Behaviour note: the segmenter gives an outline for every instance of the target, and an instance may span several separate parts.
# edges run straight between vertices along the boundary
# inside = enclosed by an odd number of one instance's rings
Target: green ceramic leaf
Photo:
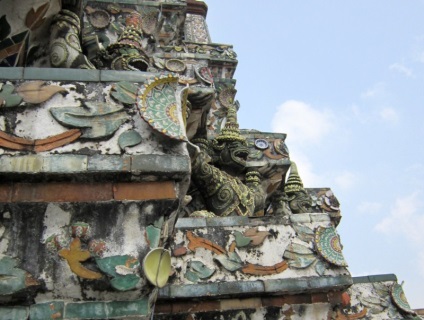
[[[313,254],[313,251],[309,248],[303,245],[295,243],[292,242],[291,244],[287,246],[286,251],[288,251],[299,254]]]
[[[315,271],[316,271],[318,275],[323,276],[325,272],[329,267],[328,263],[325,262],[325,261],[317,259],[317,263],[315,265]]]
[[[138,275],[132,274],[128,275],[122,276],[118,276],[112,279],[111,280],[110,282],[113,288],[120,291],[126,291],[134,289],[137,285],[138,283],[141,279]]]
[[[235,240],[237,245],[237,247],[244,247],[248,245],[249,245],[252,240],[248,237],[244,236],[241,232],[237,231],[234,231]]]
[[[306,242],[310,242],[314,240],[315,235],[314,231],[310,228],[306,226],[298,224],[293,224],[293,227],[297,234],[299,239]]]
[[[225,269],[232,272],[241,269],[243,266],[242,262],[239,256],[235,252],[231,252],[227,255],[229,256],[223,254],[221,255],[215,255],[214,260],[218,261]]]
[[[87,138],[101,138],[111,136],[128,118],[128,116],[121,106],[110,105],[105,103],[87,102],[85,107],[61,107],[51,108],[50,111],[54,118],[60,123],[65,126],[77,128],[81,128],[83,133],[80,137]]]
[[[373,286],[378,295],[382,297],[388,296],[390,293],[390,289],[389,287],[382,283],[375,282],[374,284],[373,282]]]
[[[149,225],[146,229],[147,238],[149,242],[149,245],[151,249],[155,248],[159,246],[160,237],[161,233],[161,229],[151,225]]]
[[[203,262],[199,261],[191,261],[190,263],[190,267],[192,271],[196,273],[200,279],[205,279],[209,278],[214,274],[216,270],[213,268],[208,268]]]
[[[317,260],[317,258],[313,251],[306,246],[295,243],[291,243],[286,249],[284,253],[284,258],[288,259],[290,267],[302,269],[308,267]]]
[[[136,101],[138,86],[132,83],[131,83],[123,81],[118,83],[117,83],[112,86],[111,93],[112,97],[121,102],[127,104],[134,104]]]
[[[373,307],[380,306],[382,301],[380,298],[371,296],[364,296],[360,299],[362,303],[363,304],[367,307],[371,308]]]
[[[15,93],[14,94],[15,87],[10,84],[6,84],[0,87],[0,101],[2,101],[2,103],[0,103],[0,108],[1,106],[8,107],[14,107],[19,105],[22,101],[22,97],[21,97]]]
[[[309,267],[309,266],[317,260],[316,256],[312,254],[298,254],[288,251],[286,251],[283,256],[290,261],[288,262],[290,266],[290,267],[295,268],[301,269]]]
[[[136,131],[135,130],[131,130],[125,132],[120,135],[118,139],[118,143],[121,149],[123,150],[127,147],[131,147],[139,144],[142,142],[142,138],[140,134]]]
[[[199,281],[200,279],[197,273],[194,272],[190,270],[187,270],[184,276],[184,277],[190,281],[195,283]]]
[[[112,287],[120,291],[125,291],[134,289],[137,285],[141,278],[138,274],[135,274],[140,266],[140,262],[132,256],[126,255],[122,255],[96,259],[96,263],[100,270],[112,277],[111,282]]]
[[[134,259],[134,257],[127,255],[122,255],[120,256],[116,256],[101,258],[96,259],[96,263],[100,270],[109,275],[114,277],[119,276],[120,276],[116,271],[116,267],[119,266],[125,266],[129,265],[129,267],[136,268],[138,268],[140,265],[139,261]]]
[[[12,294],[16,292],[26,288],[25,281],[26,276],[26,272],[22,269],[16,268],[17,261],[12,258],[7,256],[3,256],[0,260],[0,295],[5,295]]]

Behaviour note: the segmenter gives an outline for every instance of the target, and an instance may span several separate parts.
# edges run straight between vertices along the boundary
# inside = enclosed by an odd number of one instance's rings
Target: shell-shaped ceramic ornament
[[[416,314],[415,313],[411,308],[405,296],[402,285],[400,285],[396,283],[392,286],[391,291],[391,296],[393,301],[396,306],[404,312],[412,314]]]
[[[348,267],[347,263],[344,258],[342,252],[342,248],[339,237],[335,231],[334,227],[327,227],[329,228],[322,227],[318,227],[315,233],[315,244],[318,251],[323,258],[330,263],[337,266],[344,267]]]
[[[171,75],[170,75],[157,78],[145,85],[139,92],[137,98],[137,104],[141,114],[141,117],[156,131],[173,139],[183,141],[187,140],[182,111],[181,101],[177,100],[176,94],[178,79],[178,77]]]
[[[203,66],[195,69],[195,72],[198,78],[204,82],[209,84],[213,84],[214,82],[213,76],[209,68],[205,66]]]
[[[164,287],[167,284],[171,270],[171,256],[169,251],[163,248],[157,248],[150,251],[145,257],[143,263],[143,270],[145,275],[149,282],[156,286],[160,288]]]
[[[108,12],[104,10],[99,9],[95,9],[89,16],[88,19],[93,27],[100,29],[106,28],[109,25],[110,21],[110,16]]]
[[[170,59],[166,61],[165,66],[169,71],[174,72],[183,72],[186,68],[184,61],[177,59]]]

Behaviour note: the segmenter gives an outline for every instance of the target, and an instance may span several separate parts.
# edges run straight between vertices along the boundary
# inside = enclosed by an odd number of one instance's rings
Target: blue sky
[[[331,187],[341,204],[343,218],[338,228],[351,273],[355,276],[374,274],[396,273],[399,282],[405,281],[404,289],[412,308],[424,308],[424,38],[424,0],[340,0],[302,1],[273,0],[265,1],[237,0],[207,0],[209,10],[207,19],[212,42],[233,44],[238,57],[239,63],[235,76],[237,80],[237,98],[241,105],[238,118],[241,128],[288,133],[286,141],[306,187]]]

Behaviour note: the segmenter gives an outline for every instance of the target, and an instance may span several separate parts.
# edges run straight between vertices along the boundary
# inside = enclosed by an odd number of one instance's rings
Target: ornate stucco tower
[[[207,6],[203,1],[187,0],[49,0],[0,1],[0,319],[153,319],[379,319],[410,318],[414,316],[395,277],[387,275],[352,278],[348,270],[337,229],[341,216],[338,201],[329,188],[309,189],[302,186],[301,171],[290,159],[285,134],[240,129],[234,75],[238,61],[232,46],[212,42],[206,24]]]

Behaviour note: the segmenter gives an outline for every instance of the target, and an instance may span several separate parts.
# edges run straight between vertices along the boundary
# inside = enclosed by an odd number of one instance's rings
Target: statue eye
[[[256,149],[257,148],[261,150],[264,150],[268,148],[269,146],[268,142],[266,140],[262,139],[256,139],[255,142]]]

